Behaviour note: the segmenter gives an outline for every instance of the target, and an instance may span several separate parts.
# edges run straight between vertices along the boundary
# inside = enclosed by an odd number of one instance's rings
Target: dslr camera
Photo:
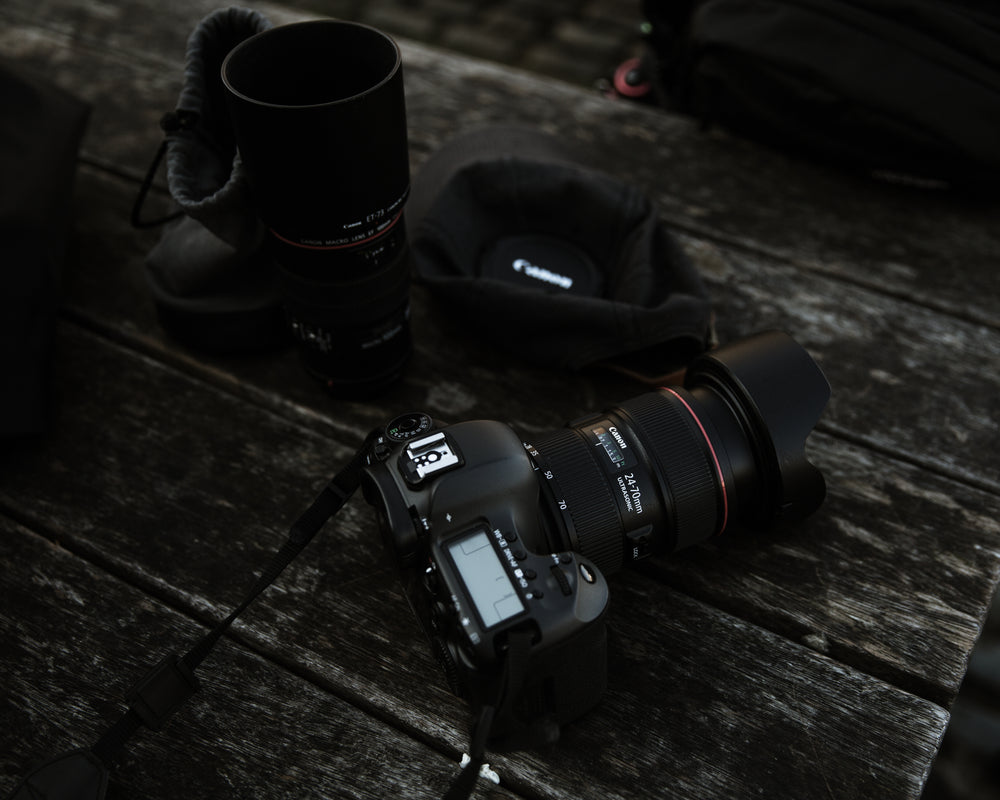
[[[266,588],[360,486],[376,512],[387,547],[400,570],[403,587],[454,692],[468,701],[477,717],[471,736],[469,761],[446,796],[469,796],[488,743],[493,750],[516,749],[555,740],[561,727],[597,705],[607,685],[607,577],[629,562],[693,545],[732,528],[764,529],[803,518],[817,509],[826,494],[822,474],[805,458],[805,441],[830,397],[829,384],[808,353],[784,333],[769,331],[702,355],[689,366],[682,386],[660,388],[526,441],[504,422],[482,420],[443,425],[424,413],[406,413],[368,436],[365,444],[294,525],[289,539],[240,605],[183,656],[168,656],[146,674],[129,692],[129,708],[92,748],[69,751],[30,772],[10,797],[105,797],[109,764],[142,723],[156,731],[199,688],[193,672],[234,620]]]
[[[556,739],[560,727],[595,706],[607,685],[607,578],[626,564],[699,543],[733,528],[766,529],[802,519],[817,509],[826,494],[823,476],[805,457],[805,442],[830,397],[829,383],[808,353],[783,332],[767,332],[703,354],[688,367],[683,385],[655,390],[526,441],[507,424],[486,419],[445,425],[422,413],[406,413],[387,424],[366,453],[361,482],[367,502],[375,508],[386,546],[400,570],[403,589],[453,690],[476,710],[493,703],[492,745],[516,747]]]

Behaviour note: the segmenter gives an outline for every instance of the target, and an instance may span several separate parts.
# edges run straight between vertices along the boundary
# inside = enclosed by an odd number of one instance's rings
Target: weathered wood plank
[[[611,688],[601,707],[567,730],[562,743],[547,750],[495,759],[504,778],[540,797],[619,798],[637,797],[722,798],[765,792],[774,797],[835,796],[918,797],[926,768],[948,721],[944,710],[837,664],[637,577],[618,586]],[[225,641],[202,671],[205,688],[162,736],[142,735],[117,774],[123,795],[156,798],[202,796],[437,797],[451,770],[442,758],[341,702],[337,669],[316,644],[317,637],[334,639],[337,648],[352,653],[365,608],[353,630],[329,631],[330,619],[300,608],[277,629],[254,619],[245,635],[265,654],[307,676],[303,681]],[[198,626],[144,594],[0,516],[0,555],[24,568],[0,575],[4,604],[0,612],[0,704],[5,719],[17,721],[1,730],[4,791],[33,757],[87,742],[117,715],[123,685],[164,652],[198,635]],[[399,682],[413,702],[427,691],[424,659],[417,658],[415,675],[408,657],[392,661],[400,641],[394,635],[380,654],[354,653],[373,681],[364,701],[379,709],[387,680]],[[419,729],[428,723],[414,705],[393,709],[403,727]],[[886,754],[876,747],[884,736],[898,743]],[[476,796],[509,797],[499,790]]]
[[[282,540],[281,530],[350,451],[350,447],[263,411],[64,324],[59,342],[61,379],[66,397],[49,444],[4,455],[0,504],[139,585],[199,611],[216,615],[240,596],[251,573]],[[928,548],[897,536],[896,530],[917,530],[922,508],[900,503],[897,527],[889,531],[863,508],[841,509],[834,498],[830,514],[817,516],[793,543],[778,541],[754,555],[750,543],[710,549],[677,563],[674,579],[689,582],[703,596],[753,622],[761,621],[847,659],[864,653],[864,666],[948,699],[979,627],[976,597],[960,598],[963,582],[923,585],[942,555],[933,545],[932,520],[926,521]],[[352,697],[378,696],[394,713],[433,721],[435,735],[454,742],[464,725],[464,714],[440,686],[415,694],[436,671],[381,555],[373,517],[365,505],[353,501],[328,533],[315,542],[265,605],[252,611],[240,634],[282,652],[336,681]],[[885,505],[883,496],[914,484],[893,462],[826,439],[820,452],[841,472],[869,485],[866,495],[876,509]],[[643,597],[625,603],[617,597],[639,577],[625,573],[615,581],[615,623],[646,614],[653,629],[677,602],[672,592],[644,581]],[[997,569],[997,553],[988,549],[990,530],[957,525],[950,549],[953,569]],[[891,605],[852,560],[876,555],[897,566],[899,584],[886,583]],[[667,643],[639,648],[656,670],[669,670],[675,648]],[[346,655],[335,641],[341,631],[351,639]],[[957,489],[948,482],[934,478],[940,494]],[[671,703],[669,682],[656,702]],[[957,607],[942,625],[941,608]],[[915,650],[923,654],[918,665],[909,661]],[[879,621],[877,626],[860,624],[857,618]]]
[[[756,252],[793,260],[801,266],[995,327],[1000,326],[1000,283],[996,279],[1000,235],[995,224],[997,201],[988,197],[973,198],[883,184],[800,161],[716,131],[705,134],[695,122],[652,109],[610,101],[572,87],[471,59],[403,42],[414,166],[459,128],[483,122],[518,120],[539,125],[559,135],[595,166],[610,168],[617,176],[647,189],[672,222],[700,237],[723,240]],[[12,23],[0,36],[0,48],[24,50],[54,37],[92,54],[112,48],[112,59],[155,71],[154,91],[130,98],[153,106],[114,135],[97,120],[98,130],[88,140],[87,153],[103,161],[142,170],[156,140],[156,118],[173,104],[177,90],[167,91],[162,81],[179,83],[186,35],[214,5],[207,0],[184,0],[151,12],[144,1],[120,2],[83,15],[71,0],[46,5],[41,13],[29,0],[11,0],[2,12]],[[39,52],[37,64],[90,98],[104,97],[107,87],[82,80]],[[310,13],[256,2],[245,4],[260,9],[276,23],[307,17]],[[123,148],[107,150],[126,131],[134,140]],[[768,187],[766,202],[761,202],[761,187]],[[115,74],[115,84],[130,85]]]
[[[1000,331],[973,323],[832,278],[802,272],[767,257],[757,257],[727,246],[686,240],[716,299],[720,334],[727,340],[749,331],[770,326],[788,329],[822,366],[834,390],[820,427],[998,492],[1000,479],[995,467],[1000,438],[1000,384],[994,383],[1000,372]]]
[[[460,126],[519,118],[561,135],[590,160],[651,190],[713,288],[723,336],[784,325],[819,357],[835,386],[834,402],[811,446],[832,487],[828,505],[794,537],[719,543],[614,579],[613,683],[605,702],[550,751],[501,759],[503,777],[529,797],[677,796],[917,796],[947,717],[938,705],[952,700],[998,575],[1000,484],[995,474],[1000,363],[992,206],[919,195],[804,166],[748,144],[698,132],[688,121],[587,96],[577,90],[405,44],[414,167]],[[162,338],[141,281],[141,260],[156,234],[131,232],[126,222],[135,180],[157,143],[156,121],[177,95],[184,36],[209,7],[204,0],[183,0],[153,14],[141,1],[84,7],[62,0],[42,6],[11,0],[1,11],[0,48],[97,103],[83,159],[78,203],[78,263],[68,276],[69,317],[100,333],[97,338],[65,322],[59,336],[60,415],[47,442],[0,453],[0,508],[129,582],[198,617],[216,616],[241,595],[246,577],[281,540],[281,531],[369,427],[402,408],[421,407],[443,418],[502,417],[532,432],[635,393],[608,376],[551,374],[469,340],[419,287],[414,293],[418,351],[405,382],[374,403],[332,401],[304,376],[291,355],[197,361]],[[235,632],[239,639],[328,691],[446,753],[465,745],[465,711],[445,690],[379,551],[371,513],[357,501]],[[225,722],[207,717],[203,737],[254,758]],[[780,186],[785,196],[758,202],[759,186]],[[256,662],[239,660],[242,677],[253,683]],[[150,785],[173,788],[167,768]],[[356,734],[359,750],[380,726]],[[267,5],[276,22],[295,15]],[[283,695],[286,676],[266,681]],[[47,706],[37,693],[23,707]]]
[[[820,362],[835,391],[820,428],[999,492],[1000,478],[993,467],[1000,436],[995,422],[1000,416],[1000,332],[831,278],[797,270],[794,266],[707,241],[684,238],[684,244],[708,282],[717,306],[719,333],[726,341],[769,326],[788,329]],[[403,383],[366,405],[335,402],[299,369],[294,352],[261,355],[258,359],[206,358],[201,360],[245,383],[330,416],[355,419],[361,432],[403,408],[420,407],[444,419],[476,417],[509,419],[536,429],[557,426],[590,410],[626,399],[644,388],[604,371],[571,375],[534,366],[514,355],[490,349],[463,330],[423,287],[415,287],[413,324],[417,350]],[[66,275],[66,300],[73,308],[104,326],[143,338],[152,350],[174,349],[160,330],[142,277],[142,259],[156,234],[131,231],[126,221],[131,186],[89,169],[80,170],[78,220],[79,266]],[[517,394],[484,390],[493,386],[518,386]]]
[[[299,677],[277,663],[224,639],[199,672],[203,687],[159,734],[144,730],[137,734],[113,775],[109,797],[328,798],[439,798],[457,771],[457,763],[341,699],[325,685]],[[0,791],[5,797],[30,764],[94,742],[124,709],[124,691],[162,656],[201,636],[206,629],[153,598],[0,515],[0,560],[13,568],[0,571],[0,720]],[[512,798],[510,791],[484,788],[481,797]]]
[[[834,673],[824,673],[821,684],[812,684],[813,659],[804,660],[782,640],[753,634],[753,626],[719,615],[691,626],[682,619],[689,613],[688,598],[661,596],[659,606],[638,579],[616,582],[614,602],[622,606],[615,631],[625,644],[626,666],[612,661],[618,694],[610,694],[595,716],[600,722],[611,704],[614,717],[604,730],[629,730],[630,744],[624,749],[617,742],[588,734],[579,747],[582,759],[599,753],[599,771],[622,775],[616,786],[634,782],[646,787],[647,796],[687,797],[702,793],[709,797],[786,796],[790,798],[919,796],[926,774],[903,776],[926,756],[937,724],[935,712],[924,716],[911,695],[906,703],[883,684],[873,684],[841,666],[820,658]],[[850,721],[838,707],[842,702],[874,712],[867,722]],[[916,726],[917,737],[876,732],[869,725]],[[842,774],[838,765],[861,757],[866,764],[867,776]],[[830,708],[822,698],[832,686],[837,699]],[[712,746],[720,736],[730,741],[722,748]],[[620,790],[622,799],[635,795]],[[880,754],[870,759],[861,753]]]
[[[975,351],[981,330],[874,293],[801,273],[796,268],[691,238],[686,243],[716,291],[727,293],[749,328],[786,321],[820,357],[836,385],[855,386],[858,360],[864,352],[872,392],[863,389],[844,397],[837,392],[824,426],[838,432],[863,437],[888,450],[901,451],[933,441],[939,468],[955,471],[973,481],[992,480],[982,467],[991,463],[996,436],[990,411],[1000,393],[981,390],[981,381],[995,371],[981,369],[968,360],[948,359],[947,351]],[[417,302],[417,328],[427,333],[407,382],[378,404],[333,404],[334,414],[352,422],[357,434],[403,407],[423,407],[444,418],[463,416],[500,416],[520,421],[526,427],[544,428],[614,399],[609,385],[572,376],[573,391],[563,392],[565,376],[554,376],[543,370],[527,370],[508,356],[490,353],[485,364],[480,348],[464,348],[454,330],[434,328],[433,303]],[[70,275],[70,298],[81,309],[110,325],[157,342],[158,332],[139,275],[141,257],[155,234],[137,234],[122,223],[128,200],[119,184],[85,169],[80,231],[82,264],[107,265],[99,273],[81,270]],[[226,362],[220,364],[268,391],[280,387],[296,400],[321,411],[330,408],[330,401],[302,375],[288,356],[253,364]],[[908,384],[893,378],[915,367],[925,372],[940,364],[949,373],[935,396],[920,407],[905,404],[902,396],[913,396]],[[497,380],[523,388],[513,404],[509,393],[477,395],[477,389]],[[867,352],[871,339],[891,340],[903,329],[904,349]],[[540,398],[573,397],[573,404],[562,408],[541,408]],[[973,393],[986,409],[968,416],[963,405]],[[994,348],[986,351],[986,363],[994,363]],[[899,391],[886,397],[886,384]],[[952,419],[949,425],[938,424],[941,416]],[[877,396],[873,403],[863,400],[868,393]],[[915,352],[904,348],[916,340]],[[873,418],[885,424],[870,425]]]
[[[914,691],[946,704],[957,693],[967,652],[975,640],[1000,571],[1000,499],[824,436],[815,436],[811,451],[829,480],[830,496],[824,508],[797,533],[777,538],[737,538],[721,547],[708,546],[664,563],[671,582],[731,612],[756,621]],[[310,478],[314,484],[346,459],[347,449],[315,456],[311,463],[303,463],[300,445],[273,468],[287,472],[282,507],[250,511],[255,518],[290,519],[307,498]],[[191,486],[209,485],[218,468],[219,445],[207,445],[213,418],[228,418],[229,410],[219,410],[200,425],[192,412],[170,420],[167,428],[195,438],[194,444],[169,445],[163,458],[169,459],[182,450],[203,470],[190,475]],[[119,387],[101,402],[109,407],[127,408],[143,395],[139,384]],[[82,366],[94,358],[83,354],[69,360],[82,375],[64,374],[67,389],[95,372]],[[124,435],[119,463],[146,458],[146,450],[131,452],[132,440]],[[114,361],[99,371],[111,375],[127,369]],[[225,465],[226,472],[238,476],[240,455]],[[106,493],[128,496],[127,486],[113,484]],[[147,466],[154,479],[162,472],[158,464]],[[950,531],[948,541],[941,540],[942,528]],[[71,508],[75,501],[70,495],[63,502]],[[272,434],[280,442],[287,434]],[[136,503],[147,504],[140,493]]]
[[[407,83],[414,110],[415,153],[433,152],[460,126],[514,120],[538,125],[562,138],[571,152],[578,152],[586,162],[645,189],[672,223],[694,234],[793,261],[799,267],[834,276],[996,327],[1000,321],[1000,283],[996,279],[999,233],[995,224],[998,203],[994,197],[970,198],[887,185],[798,160],[718,131],[706,134],[696,121],[655,110],[613,103],[576,89],[474,60],[445,57],[428,48],[413,47],[406,51]],[[445,113],[435,112],[435,100],[446,96],[451,104]]]
[[[999,438],[994,420],[1000,416],[1000,334],[995,329],[964,320],[900,298],[905,290],[875,291],[812,270],[809,260],[777,257],[735,244],[690,237],[684,240],[710,286],[722,334],[728,338],[764,327],[786,327],[821,360],[836,390],[824,423],[829,429],[1000,492],[1000,481],[992,467]],[[419,350],[410,372],[412,382],[392,395],[399,407],[443,400],[446,414],[521,417],[520,409],[508,408],[509,396],[472,400],[484,380],[497,379],[504,383],[517,370],[523,398],[565,395],[605,403],[628,395],[611,393],[620,383],[591,382],[574,377],[575,392],[560,393],[558,377],[544,370],[524,371],[517,359],[462,345],[466,335],[444,321],[446,314],[418,290],[415,326]],[[141,260],[156,235],[132,236],[125,223],[134,188],[125,183],[117,199],[88,174],[83,193],[98,192],[81,203],[77,230],[85,240],[82,263],[92,270],[86,294],[70,295],[71,302],[108,323],[155,339],[158,334],[142,295]],[[107,56],[88,45],[58,43],[42,37],[38,57],[55,63],[77,59],[98,64],[107,81],[89,87],[98,105],[88,147],[104,162],[118,158],[117,166],[137,170],[155,144],[155,125],[148,124],[171,99],[150,100],[168,95],[163,70],[124,62],[120,53]],[[434,127],[434,117],[425,105],[442,94],[430,85],[437,75],[436,56],[424,55],[431,62],[415,68],[412,122],[415,159],[448,133]],[[270,361],[264,372],[279,372],[283,393],[288,386],[295,399],[316,408],[329,408],[327,397]],[[483,96],[466,111],[447,109],[451,124],[511,106],[513,97]],[[964,233],[948,223],[941,234],[963,236],[969,258],[992,241],[978,217]],[[116,284],[129,302],[123,305],[107,288],[105,269],[120,269]],[[590,407],[582,403],[550,415],[553,425]],[[939,224],[918,215],[908,231],[938,230]],[[822,194],[809,208],[820,218],[832,208]],[[497,93],[501,74],[479,66],[491,78],[484,84]],[[681,122],[641,117],[669,131]],[[905,375],[918,375],[927,388],[917,393]],[[594,115],[601,103],[580,97]],[[823,263],[829,265],[842,259],[831,251]],[[615,172],[631,178],[628,168],[616,163]],[[558,86],[552,89],[560,99],[571,88]],[[684,162],[705,160],[708,151],[697,158],[692,153]],[[153,132],[149,141],[138,145],[147,129]],[[530,96],[523,102],[530,107],[541,101]],[[966,290],[964,296],[989,297]],[[541,92],[544,84],[528,84]],[[512,85],[508,92],[525,91]]]
[[[793,532],[758,536],[735,533],[715,543],[648,564],[647,569],[690,594],[776,630],[815,649],[917,693],[948,704],[958,692],[964,671],[964,659],[976,638],[1000,575],[1000,498],[902,463],[887,461],[869,451],[818,435],[813,439],[812,456],[828,480],[828,497],[821,511]],[[767,597],[767,603],[746,602],[751,597]],[[933,642],[924,638],[933,629]]]

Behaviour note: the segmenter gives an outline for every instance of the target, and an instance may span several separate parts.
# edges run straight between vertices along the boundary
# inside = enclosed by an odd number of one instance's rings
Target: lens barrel
[[[817,509],[825,495],[824,478],[805,456],[805,442],[830,397],[830,387],[822,372],[806,351],[783,332],[766,332],[700,356],[688,369],[684,387],[667,387],[635,397],[613,408],[538,437],[529,448],[543,478],[543,486],[561,524],[563,545],[591,558],[606,575],[654,552],[670,552],[701,542],[732,526],[759,530],[802,519]]]
[[[331,252],[304,252],[271,239],[270,248],[281,277],[286,318],[296,340],[305,369],[335,393],[363,396],[379,392],[398,378],[411,354],[410,319],[410,265],[403,221],[400,217],[394,228],[369,245]]]
[[[383,389],[401,374],[412,348],[409,324],[409,261],[403,214],[410,187],[408,144],[401,53],[392,38],[369,25],[324,18],[275,27],[241,42],[227,55],[221,70],[244,172],[260,216],[268,230],[266,246],[282,277],[287,318],[307,370],[337,394],[365,396]]]

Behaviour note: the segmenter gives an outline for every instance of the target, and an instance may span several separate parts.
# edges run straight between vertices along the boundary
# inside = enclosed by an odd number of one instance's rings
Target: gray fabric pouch
[[[261,249],[265,230],[257,217],[239,157],[221,75],[221,64],[230,50],[245,39],[270,28],[271,24],[260,12],[232,6],[212,12],[199,23],[188,39],[183,86],[175,110],[166,114],[160,124],[167,135],[133,212],[133,223],[140,227],[166,223],[159,241],[146,256],[146,275],[162,326],[172,337],[195,349],[213,352],[232,352],[264,349],[288,339],[281,316],[279,279],[276,270]],[[166,219],[144,222],[139,219],[148,184],[165,153],[168,190],[180,210]]]

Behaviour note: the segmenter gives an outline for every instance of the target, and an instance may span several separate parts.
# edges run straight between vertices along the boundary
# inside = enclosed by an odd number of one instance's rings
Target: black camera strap
[[[172,655],[165,658],[139,681],[126,696],[131,708],[101,738],[92,750],[107,765],[114,759],[132,734],[143,724],[158,732],[170,717],[200,687],[193,672],[204,660],[231,625],[279,576],[320,530],[343,506],[359,486],[361,469],[373,434],[345,467],[325,487],[308,508],[291,527],[288,538],[239,605],[200,640],[182,657]]]
[[[291,527],[288,538],[239,605],[182,656],[169,655],[152,668],[126,695],[129,708],[91,747],[66,752],[36,768],[19,783],[6,800],[103,800],[108,786],[108,772],[133,735],[143,726],[160,731],[168,720],[201,686],[193,672],[205,659],[232,624],[279,576],[329,520],[336,515],[360,485],[360,475],[370,449],[382,432],[377,430],[372,432],[345,468],[335,476]],[[495,702],[481,707],[472,731],[469,758],[445,795],[443,800],[465,800],[472,792],[484,762],[485,751],[496,711],[516,696],[525,676],[531,642],[530,633],[512,632],[498,682]]]
[[[509,632],[501,674],[496,686],[496,694],[493,702],[483,705],[479,711],[473,726],[469,748],[469,761],[463,764],[463,768],[442,800],[465,800],[470,796],[484,763],[486,746],[490,736],[495,716],[518,695],[526,675],[533,636],[531,631],[524,629]]]
[[[288,538],[239,605],[182,656],[169,655],[147,673],[126,695],[129,707],[91,748],[71,751],[49,761],[26,776],[9,796],[9,800],[99,800],[104,797],[107,784],[107,772],[133,735],[143,726],[159,732],[167,721],[200,686],[194,672],[233,623],[263,591],[269,587],[329,520],[337,513],[358,488],[366,456],[379,431],[374,431],[344,469],[335,476],[291,527]]]

